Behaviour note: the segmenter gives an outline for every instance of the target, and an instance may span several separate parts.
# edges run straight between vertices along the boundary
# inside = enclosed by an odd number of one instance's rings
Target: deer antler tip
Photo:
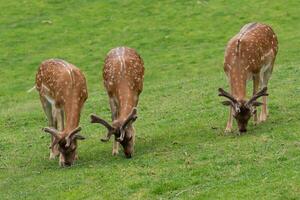
[[[44,127],[43,126],[42,131],[46,131],[45,132],[51,128],[48,127]]]
[[[136,114],[137,112],[137,108],[135,106],[132,111],[132,112]]]
[[[93,123],[97,120],[97,116],[94,114],[92,114],[90,115],[91,123]]]

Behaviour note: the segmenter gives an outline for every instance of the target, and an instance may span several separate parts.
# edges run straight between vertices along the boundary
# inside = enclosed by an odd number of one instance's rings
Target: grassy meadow
[[[300,83],[299,32],[300,28],[299,1],[237,0],[164,0],[160,1],[140,0],[73,0],[63,1],[55,0],[11,1],[0,0],[0,178],[0,199],[205,199],[300,199]],[[228,108],[220,104],[221,98],[217,96],[217,87],[229,88],[223,69],[224,48],[227,42],[244,24],[255,21],[266,23],[272,26],[278,37],[279,43],[279,51],[269,86],[269,101],[270,115],[267,122],[255,126],[250,122],[247,134],[238,136],[236,123],[234,133],[224,134],[228,113]],[[62,58],[79,67],[86,75],[89,92],[89,97],[82,112],[81,118],[82,134],[88,139],[79,142],[79,160],[70,168],[60,168],[57,160],[48,160],[50,136],[42,132],[41,128],[47,126],[46,117],[42,110],[37,92],[27,93],[27,90],[33,87],[38,66],[44,60],[49,58]],[[102,144],[99,139],[107,132],[102,126],[89,124],[89,115],[93,112],[110,120],[108,98],[102,83],[102,74],[103,61],[107,52],[116,46],[128,46],[136,49],[145,61],[145,73],[144,90],[140,97],[138,113],[139,117],[135,124],[137,135],[134,158],[126,160],[122,152],[116,157],[111,156],[112,142]],[[252,93],[252,82],[249,82],[248,95]]]

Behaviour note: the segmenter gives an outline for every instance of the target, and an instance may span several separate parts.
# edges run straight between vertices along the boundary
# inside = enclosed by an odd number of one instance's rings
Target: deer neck
[[[239,101],[245,100],[246,96],[246,91],[247,75],[247,71],[239,67],[240,68],[233,69],[231,70],[230,75],[230,82],[231,94]]]
[[[80,119],[81,106],[79,102],[75,102],[75,100],[78,98],[74,98],[71,104],[66,104],[64,108],[66,121],[66,125],[64,131],[65,132],[67,133],[78,127]]]
[[[119,99],[119,105],[118,116],[117,120],[120,121],[125,121],[128,117],[128,116],[132,111],[132,110],[136,105],[137,99],[136,101],[135,95],[133,95],[132,91],[128,90],[127,91],[123,91]]]

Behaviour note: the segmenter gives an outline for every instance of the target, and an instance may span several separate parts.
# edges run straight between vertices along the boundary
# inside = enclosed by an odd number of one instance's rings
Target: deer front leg
[[[115,140],[114,139],[113,146],[112,155],[115,156],[119,154],[119,142]]]
[[[230,109],[229,112],[229,117],[227,122],[227,126],[226,127],[225,132],[231,132],[232,130],[233,117],[232,112],[233,108],[232,107],[228,108]]]

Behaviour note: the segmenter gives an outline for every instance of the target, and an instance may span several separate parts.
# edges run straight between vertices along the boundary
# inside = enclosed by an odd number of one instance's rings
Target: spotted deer
[[[36,84],[35,86],[39,93],[43,109],[48,119],[49,127],[44,128],[43,130],[51,135],[50,155],[50,159],[53,159],[60,154],[59,162],[60,166],[71,166],[76,158],[77,160],[77,140],[82,140],[85,138],[79,134],[81,128],[79,127],[80,115],[81,110],[88,96],[86,82],[84,75],[77,67],[63,60],[57,59],[51,59],[43,62],[40,66],[36,75]]]
[[[119,47],[111,50],[108,54],[105,60],[103,71],[103,75],[104,85],[108,94],[110,107],[112,114],[112,125],[94,114],[91,115],[91,123],[99,123],[106,127],[108,130],[107,136],[100,141],[107,142],[113,134],[115,138],[113,146],[112,155],[118,155],[119,143],[123,146],[124,153],[127,158],[131,158],[134,150],[135,134],[133,123],[137,118],[137,107],[139,96],[143,89],[144,69],[143,60],[135,50],[127,47]]]
[[[267,25],[259,23],[249,23],[244,26],[237,35],[234,36],[228,43],[225,51],[224,66],[224,70],[229,80],[230,89],[231,93],[226,92],[221,88],[219,88],[219,96],[227,97],[228,101],[222,101],[223,104],[230,107],[229,117],[225,131],[232,131],[233,116],[236,119],[238,126],[240,132],[246,132],[249,119],[253,114],[255,124],[266,120],[268,115],[267,104],[267,87],[269,79],[272,73],[273,67],[278,49],[278,43],[277,38],[271,27]],[[253,95],[250,99],[246,99],[246,86],[247,80],[253,79]],[[258,120],[256,108],[262,104],[262,109]],[[257,101],[258,97],[263,97],[263,103]]]

